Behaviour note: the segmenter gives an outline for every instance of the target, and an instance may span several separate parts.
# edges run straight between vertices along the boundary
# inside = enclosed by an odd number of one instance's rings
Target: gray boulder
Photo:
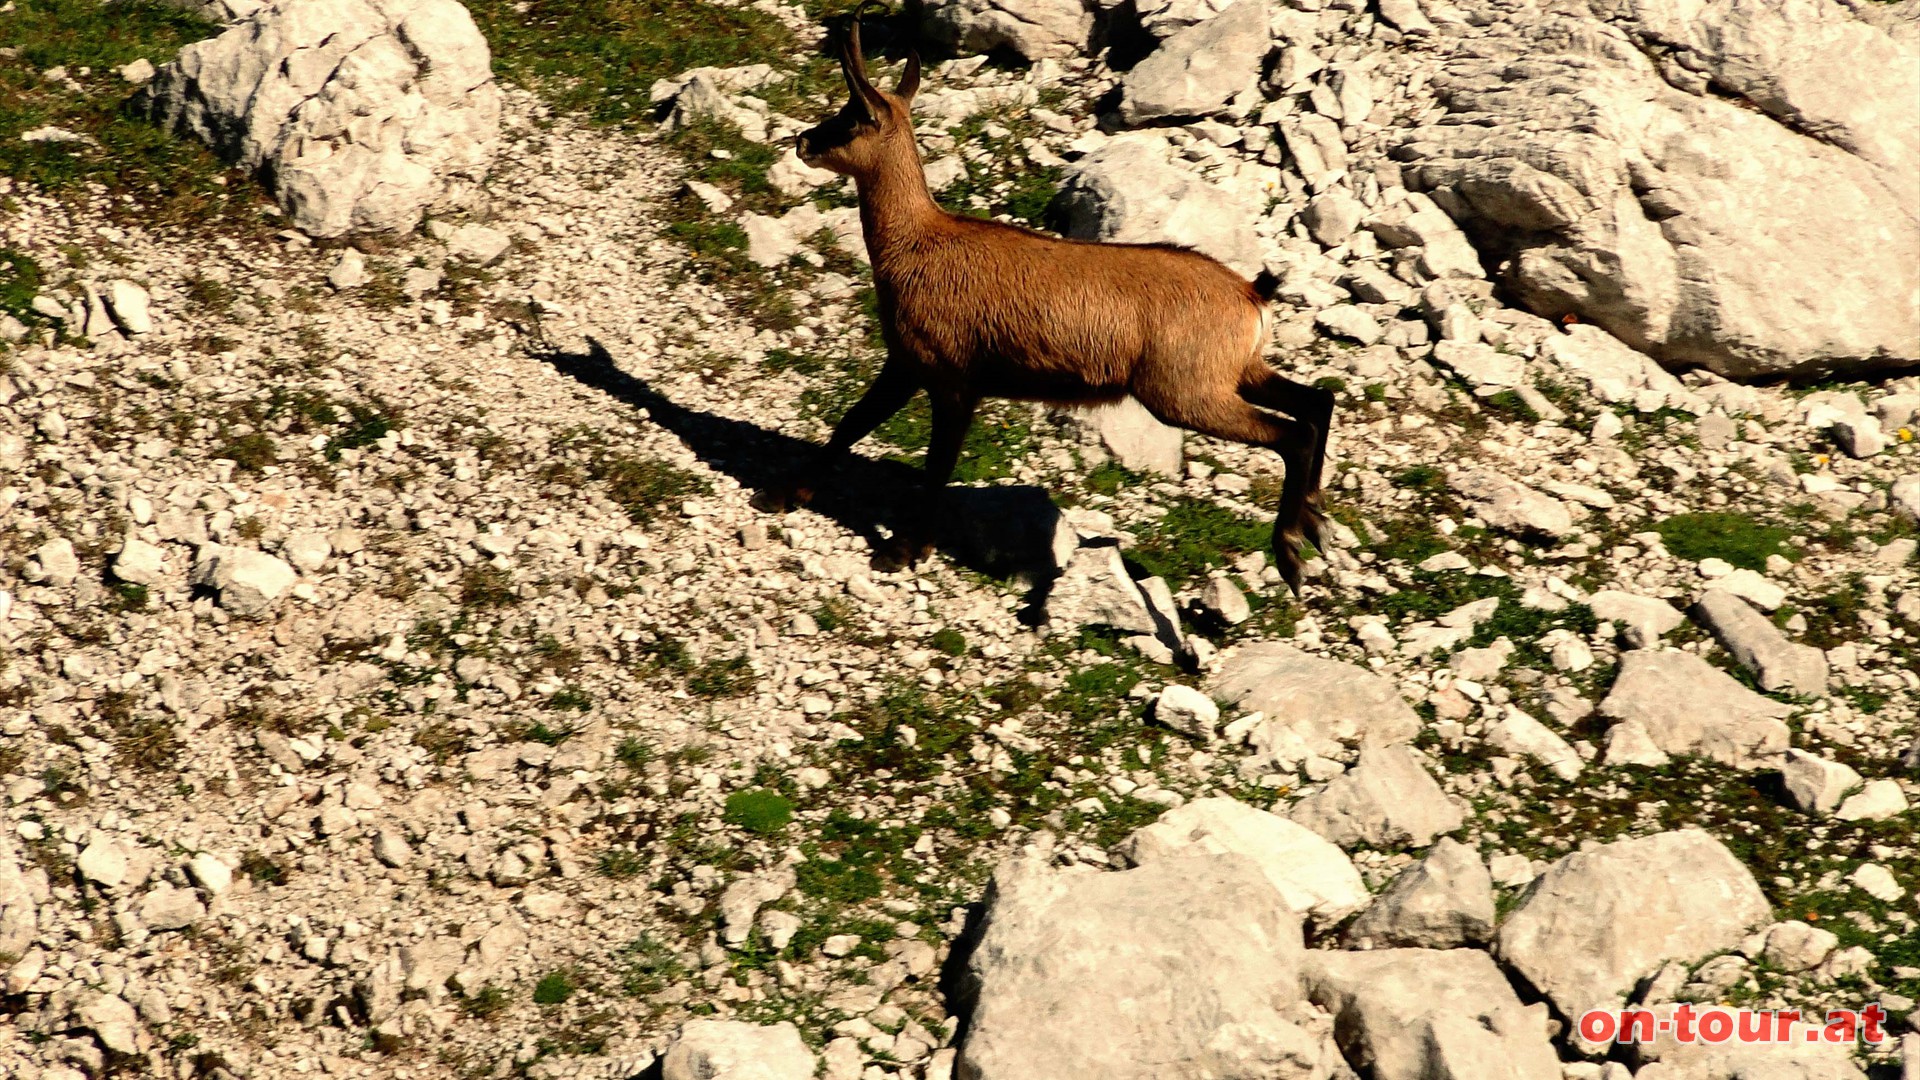
[[[1664,754],[1696,754],[1736,768],[1775,768],[1788,745],[1790,732],[1784,721],[1792,707],[1755,693],[1700,657],[1680,651],[1642,649],[1623,654],[1618,676],[1598,712],[1621,722],[1614,730],[1631,725]]]
[[[1379,849],[1427,846],[1438,836],[1458,829],[1464,821],[1462,810],[1449,799],[1411,749],[1399,746],[1364,746],[1354,767],[1296,803],[1288,816],[1344,848],[1363,845]]]
[[[1176,117],[1212,115],[1239,101],[1248,104],[1257,86],[1263,63],[1271,43],[1265,0],[1237,0],[1217,15],[1173,35],[1123,77],[1119,116],[1124,123],[1135,125]]]
[[[1401,873],[1345,931],[1346,940],[1363,947],[1409,947],[1445,949],[1484,944],[1493,938],[1496,914],[1491,878],[1477,851],[1451,838],[1440,838],[1425,859]]]
[[[1409,185],[1427,191],[1477,239],[1491,264],[1506,264],[1507,284],[1528,308],[1551,319],[1572,312],[1672,367],[1701,365],[1732,378],[1891,368],[1920,364],[1920,191],[1911,182],[1920,153],[1920,61],[1911,40],[1898,41],[1836,4],[1722,0],[1698,5],[1669,0],[1616,0],[1546,13],[1529,6],[1493,23],[1473,49],[1455,52],[1436,81],[1452,117],[1414,133],[1403,148]]]
[[[1302,943],[1299,919],[1252,859],[1226,854],[1167,858],[1124,872],[1054,871],[1038,857],[1015,858],[998,867],[988,891],[982,937],[967,961],[964,996],[972,1014],[954,1073],[962,1080],[1316,1080],[1338,1075],[1339,1055],[1325,1032],[1313,1030],[1301,986]]]
[[[1335,1015],[1335,1037],[1351,1065],[1374,1080],[1561,1080],[1560,1062],[1548,1035],[1548,1014],[1545,1005],[1523,1006],[1492,958],[1480,950],[1393,949],[1364,952],[1310,952],[1304,975],[1311,1000]]]
[[[1747,670],[1753,673],[1762,690],[1817,696],[1827,692],[1828,666],[1823,650],[1791,642],[1775,625],[1741,598],[1726,590],[1707,589],[1689,612]]]
[[[497,150],[500,103],[488,47],[465,8],[453,0],[285,0],[262,8],[216,37],[189,45],[157,74],[145,92],[152,115],[167,128],[191,134],[243,169],[262,169],[294,226],[318,238],[356,232],[407,232],[427,214],[472,206]]]
[[[1249,741],[1262,758],[1289,769],[1309,756],[1334,757],[1345,747],[1402,743],[1412,740],[1420,731],[1420,720],[1390,681],[1365,668],[1308,654],[1284,643],[1266,642],[1245,646],[1226,658],[1207,687],[1214,698],[1248,712],[1261,712],[1264,718],[1250,730]]]
[[[1562,1016],[1577,1017],[1588,1008],[1615,1006],[1643,979],[1669,960],[1688,962],[1737,946],[1752,929],[1771,923],[1770,907],[1749,870],[1709,833],[1688,829],[1594,846],[1562,858],[1539,877],[1500,929],[1496,946],[1501,959],[1547,997]]]
[[[1223,189],[1172,163],[1168,143],[1157,135],[1141,134],[1115,139],[1073,164],[1063,173],[1062,202],[1067,221],[1066,235],[1077,239],[1123,243],[1166,243],[1198,250],[1249,276],[1259,270],[1261,253],[1253,225],[1259,211]]]
[[[1092,8],[1081,0],[933,0],[920,7],[921,28],[931,40],[959,52],[974,53],[1006,49],[1029,61],[1077,56],[1087,49],[1094,22]]]

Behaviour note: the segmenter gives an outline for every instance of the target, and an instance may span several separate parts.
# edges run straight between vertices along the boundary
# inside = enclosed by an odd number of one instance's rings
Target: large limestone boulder
[[[1323,1080],[1342,1068],[1328,1031],[1316,1029],[1301,989],[1302,942],[1299,919],[1253,859],[1227,854],[1167,858],[1124,872],[1055,871],[1033,856],[1001,864],[989,889],[983,933],[966,966],[966,993],[973,1009],[954,1074],[961,1080]]]
[[[1262,757],[1289,769],[1312,754],[1331,758],[1347,747],[1410,742],[1420,731],[1420,719],[1390,681],[1362,667],[1314,656],[1284,643],[1250,644],[1226,657],[1208,686],[1211,695],[1246,712],[1260,712],[1264,719],[1251,730],[1248,740]]]
[[[1644,736],[1662,753],[1699,755],[1736,768],[1776,768],[1789,743],[1790,732],[1783,719],[1792,708],[1752,691],[1696,655],[1679,651],[1641,649],[1624,654],[1618,676],[1598,711],[1621,722],[1609,733],[1610,758],[1613,739],[1621,738],[1622,728],[1629,729],[1635,741]]]
[[[1169,811],[1157,821],[1136,831],[1115,848],[1115,853],[1125,864],[1144,865],[1159,860],[1201,853],[1245,855],[1255,861],[1291,910],[1321,927],[1331,926],[1368,903],[1369,894],[1359,873],[1345,853],[1329,841],[1300,825],[1228,797],[1200,799]]]
[[[1920,363],[1920,189],[1911,182],[1920,156],[1920,60],[1910,37],[1899,42],[1839,4],[1802,0],[1595,0],[1593,13],[1523,5],[1493,24],[1472,49],[1456,51],[1434,83],[1457,118],[1416,131],[1398,153],[1412,164],[1407,177],[1464,225],[1492,266],[1505,263],[1506,284],[1531,310],[1554,319],[1572,312],[1672,367],[1700,365],[1732,377],[1896,368]]]
[[[1500,929],[1496,945],[1502,961],[1528,980],[1564,1017],[1576,1017],[1590,1007],[1616,1007],[1639,981],[1670,960],[1688,962],[1737,946],[1750,931],[1771,921],[1770,907],[1749,870],[1721,843],[1703,831],[1689,829],[1600,845],[1563,857],[1539,877]]]
[[[1166,243],[1187,247],[1213,257],[1248,277],[1259,271],[1261,252],[1253,224],[1260,210],[1228,191],[1171,162],[1172,153],[1164,137],[1143,133],[1116,138],[1073,164],[1063,175],[1062,202],[1067,218],[1066,235],[1078,239],[1123,243]]]
[[[1029,61],[1077,56],[1086,50],[1094,25],[1092,6],[1079,0],[929,0],[919,6],[921,27],[930,39],[956,51],[972,53],[1006,49]]]
[[[254,549],[208,544],[201,547],[197,553],[192,576],[192,584],[216,590],[221,606],[236,615],[249,618],[261,618],[270,614],[299,578],[291,566],[279,558]]]
[[[1480,950],[1391,949],[1366,952],[1311,952],[1304,972],[1311,1000],[1335,1015],[1335,1036],[1350,1064],[1374,1080],[1465,1080],[1560,1080],[1560,1063],[1548,1035],[1548,1014],[1544,1005],[1523,1006],[1493,960]]]
[[[1250,106],[1271,41],[1265,0],[1236,0],[1225,10],[1201,23],[1177,32],[1123,77],[1119,115],[1126,124],[1139,124],[1178,117],[1210,115],[1238,104]]]
[[[262,170],[294,226],[316,237],[335,237],[354,232],[402,232],[414,228],[425,214],[471,207],[497,150],[500,104],[488,46],[465,8],[453,0],[279,0],[215,37],[188,46],[158,72],[147,91],[147,106],[162,125],[198,137],[241,168]]]

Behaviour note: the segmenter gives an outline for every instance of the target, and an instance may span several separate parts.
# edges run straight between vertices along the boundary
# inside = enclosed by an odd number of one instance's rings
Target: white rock
[[[1436,1080],[1440,1077],[1486,1080],[1561,1080],[1560,1062],[1548,1035],[1549,1015],[1545,1004],[1522,1006],[1501,970],[1485,952],[1472,949],[1433,950],[1416,948],[1354,952],[1310,951],[1304,973],[1311,1000],[1334,1014],[1336,1037],[1352,1062],[1366,1064],[1374,1080]]]
[[[193,856],[187,864],[187,870],[196,884],[207,891],[210,896],[218,896],[226,892],[232,885],[232,871],[227,864],[211,853],[201,852]]]
[[[1590,1007],[1616,1006],[1638,981],[1669,960],[1689,962],[1714,952],[1734,948],[1754,927],[1769,922],[1770,909],[1751,873],[1718,841],[1699,830],[1680,830],[1590,847],[1562,858],[1542,875],[1500,928],[1497,954],[1550,1000],[1562,1016],[1577,1016]]]
[[[1685,621],[1684,615],[1664,600],[1613,590],[1602,590],[1592,595],[1588,603],[1597,619],[1613,622],[1620,627],[1626,644],[1633,648],[1646,648],[1657,644],[1659,639]]]
[[[1781,767],[1784,788],[1789,800],[1796,808],[1809,813],[1830,814],[1839,806],[1844,795],[1861,785],[1862,779],[1858,772],[1843,763],[1830,761],[1797,748],[1789,748],[1785,753]]]
[[[453,230],[446,240],[448,258],[480,266],[490,265],[504,255],[511,245],[511,237],[501,230],[478,224],[463,224]]]
[[[1182,472],[1184,433],[1178,428],[1162,423],[1134,398],[1128,396],[1111,403],[1071,410],[1064,414],[1067,419],[1101,444],[1121,466],[1132,471],[1156,473],[1175,478]]]
[[[1154,719],[1166,727],[1206,743],[1211,743],[1217,738],[1220,710],[1212,698],[1197,690],[1181,684],[1170,684],[1161,691],[1154,702]]]
[[[27,571],[28,580],[58,588],[73,584],[80,572],[80,564],[72,541],[57,537],[45,542],[33,552]]]
[[[1920,358],[1920,195],[1904,180],[1920,170],[1920,140],[1911,139],[1911,102],[1920,96],[1915,46],[1830,5],[1686,5],[1655,0],[1624,12],[1505,22],[1440,68],[1452,87],[1449,116],[1473,115],[1476,124],[1433,123],[1410,135],[1410,180],[1484,235],[1508,237],[1506,280],[1524,306],[1552,318],[1569,311],[1674,366],[1703,365],[1729,378],[1904,366]],[[1666,42],[1677,62],[1660,64],[1622,40]],[[1555,96],[1549,89],[1578,83],[1580,94]],[[1758,243],[1774,253],[1767,259],[1749,258]]]
[[[1730,590],[1707,588],[1690,612],[1743,667],[1754,674],[1762,690],[1771,691],[1781,690],[1807,696],[1825,695],[1828,682],[1828,664],[1821,649],[1790,642],[1780,630]]]
[[[1253,859],[1290,909],[1320,928],[1330,927],[1368,903],[1369,895],[1356,867],[1340,848],[1303,826],[1227,797],[1202,798],[1167,812],[1157,821],[1134,832],[1113,849],[1123,865],[1144,865],[1160,859],[1203,853],[1211,854],[1234,853]]]
[[[131,537],[124,542],[120,552],[115,555],[111,565],[114,576],[125,582],[146,586],[159,585],[165,578],[165,557],[162,548]]]
[[[150,931],[165,931],[184,929],[194,925],[207,915],[205,908],[193,890],[162,885],[147,893],[138,904],[139,919]]]
[[[125,279],[115,279],[108,284],[106,298],[114,320],[123,332],[129,335],[140,335],[152,332],[153,324],[150,312],[150,299],[146,290],[136,283]]]
[[[934,0],[921,9],[922,26],[930,39],[961,52],[987,52],[1004,47],[1028,61],[1078,56],[1086,47],[1093,27],[1093,13],[1088,6],[1075,0]]]
[[[1764,611],[1775,611],[1786,601],[1786,591],[1755,571],[1744,568],[1736,568],[1708,582],[1707,588],[1727,591],[1745,600]]]
[[[1575,531],[1571,513],[1564,503],[1490,469],[1474,468],[1448,472],[1447,484],[1470,502],[1480,517],[1491,527],[1519,534],[1540,534],[1555,538],[1563,537]]]
[[[405,232],[416,226],[424,213],[459,209],[473,202],[498,147],[500,95],[492,80],[489,48],[465,8],[453,0],[377,6],[367,0],[284,0],[261,9],[216,37],[189,45],[148,84],[150,108],[165,127],[192,133],[245,170],[263,170],[295,227],[320,238],[360,231]]]
[[[791,1022],[765,1026],[730,1020],[689,1020],[674,1037],[662,1061],[661,1080],[813,1080],[818,1063]]]
[[[327,275],[328,282],[334,289],[342,291],[359,287],[371,280],[371,275],[367,272],[365,256],[356,249],[350,248],[343,252],[339,259]]]
[[[789,867],[744,876],[729,884],[722,894],[719,905],[723,938],[728,945],[737,946],[745,943],[751,935],[757,913],[763,905],[777,901],[795,886],[796,871]]]
[[[1429,845],[1437,836],[1459,829],[1464,819],[1462,812],[1443,792],[1413,751],[1404,746],[1368,746],[1362,748],[1355,766],[1295,804],[1288,816],[1344,848],[1364,845],[1385,850]]]
[[[298,576],[292,567],[276,557],[251,549],[208,544],[200,549],[193,570],[193,583],[217,589],[221,606],[243,617],[263,617],[270,613],[280,599],[297,582]]]
[[[1424,859],[1398,875],[1344,932],[1348,941],[1362,948],[1403,947],[1446,949],[1490,942],[1495,928],[1496,911],[1490,874],[1475,850],[1449,837],[1440,837]]]
[[[281,552],[292,566],[301,572],[309,574],[318,572],[325,564],[332,551],[331,545],[325,534],[313,531],[301,531],[291,535],[282,543]]]
[[[1909,808],[1909,803],[1898,781],[1883,778],[1869,781],[1857,793],[1846,798],[1833,813],[1836,818],[1847,821],[1859,820],[1880,821],[1905,813]]]
[[[1211,115],[1255,90],[1271,40],[1265,0],[1236,0],[1217,15],[1173,35],[1122,77],[1119,115],[1124,123],[1132,125],[1173,117]]]
[[[1563,780],[1575,780],[1583,770],[1583,763],[1578,753],[1564,738],[1524,711],[1510,705],[1500,719],[1487,726],[1485,738],[1488,744],[1508,754],[1528,757],[1547,767]]]
[[[1906,895],[1906,890],[1900,886],[1890,871],[1877,863],[1863,863],[1849,877],[1849,881],[1863,891],[1885,903],[1896,903]]]
[[[988,892],[982,935],[966,966],[967,995],[974,1004],[955,1074],[975,1080],[1185,1080],[1227,1076],[1296,1080],[1324,1077],[1334,1054],[1328,1038],[1302,1029],[1289,1007],[1301,1001],[1302,944],[1298,919],[1253,860],[1232,854],[1166,858],[1120,873],[1055,872],[1039,858],[1013,859],[997,868]]]
[[[1637,650],[1623,655],[1619,675],[1598,710],[1602,715],[1634,724],[1665,754],[1697,754],[1736,768],[1776,768],[1789,743],[1789,730],[1783,720],[1793,709],[1749,690],[1728,675],[1693,654],[1669,650]]]
[[[103,1047],[116,1054],[133,1056],[144,1052],[149,1041],[133,1006],[121,997],[109,994],[91,994],[74,1009],[74,1018],[82,1028],[92,1031]]]
[[[1249,733],[1249,742],[1260,757],[1291,768],[1309,756],[1338,757],[1345,748],[1408,742],[1418,734],[1421,722],[1390,681],[1361,667],[1315,656],[1283,643],[1265,642],[1241,647],[1225,657],[1207,686],[1213,697],[1246,713],[1261,712],[1263,719]]]
[[[76,867],[84,878],[107,888],[115,887],[125,881],[128,865],[128,854],[119,844],[103,836],[96,836],[80,853],[76,861]]]
[[[1170,162],[1170,147],[1161,136],[1143,133],[1115,138],[1063,171],[1061,201],[1067,220],[1066,235],[1079,239],[1121,243],[1167,243],[1189,247],[1219,260],[1244,275],[1253,276],[1261,267],[1261,246],[1253,229],[1260,208]]]
[[[1790,974],[1811,970],[1823,962],[1838,946],[1838,938],[1833,932],[1813,927],[1796,919],[1775,923],[1767,932],[1762,958],[1770,966],[1782,972]]]

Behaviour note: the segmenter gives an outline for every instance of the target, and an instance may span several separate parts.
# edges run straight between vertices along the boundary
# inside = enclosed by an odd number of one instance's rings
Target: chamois
[[[1133,396],[1159,420],[1191,431],[1273,449],[1284,459],[1285,475],[1272,542],[1278,570],[1297,596],[1300,586],[1302,541],[1321,544],[1321,475],[1334,396],[1327,390],[1287,380],[1263,361],[1274,280],[1264,272],[1255,284],[1208,256],[1172,245],[1090,243],[1059,238],[1011,225],[948,213],[935,203],[927,185],[908,110],[920,82],[920,57],[910,53],[896,91],[887,94],[869,80],[860,42],[859,21],[877,2],[865,0],[835,36],[850,98],[845,107],[795,140],[801,161],[854,178],[880,310],[887,359],[874,382],[844,416],[817,457],[756,501],[765,510],[783,510],[807,502],[820,479],[856,444],[925,389],[931,402],[932,430],[924,467],[928,494],[913,524],[875,555],[884,566],[910,565],[931,553],[930,507],[951,476],[978,403],[987,396],[1083,406]]]

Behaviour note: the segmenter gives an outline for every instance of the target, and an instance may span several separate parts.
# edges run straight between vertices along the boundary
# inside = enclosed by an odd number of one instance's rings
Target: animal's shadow
[[[674,434],[707,465],[734,478],[749,490],[762,491],[778,483],[819,450],[817,445],[761,426],[682,405],[661,393],[643,379],[620,369],[609,350],[590,337],[586,353],[550,349],[534,354],[563,374],[644,411],[651,422]],[[1035,485],[949,488],[942,492],[934,540],[939,552],[960,566],[1000,579],[1020,576],[1034,584],[1027,621],[1038,620],[1055,566],[1052,544],[1061,514],[1048,492]],[[894,461],[854,454],[847,457],[818,488],[807,508],[862,536],[872,548],[903,527],[911,514],[920,515],[910,501],[926,497],[916,468]]]

